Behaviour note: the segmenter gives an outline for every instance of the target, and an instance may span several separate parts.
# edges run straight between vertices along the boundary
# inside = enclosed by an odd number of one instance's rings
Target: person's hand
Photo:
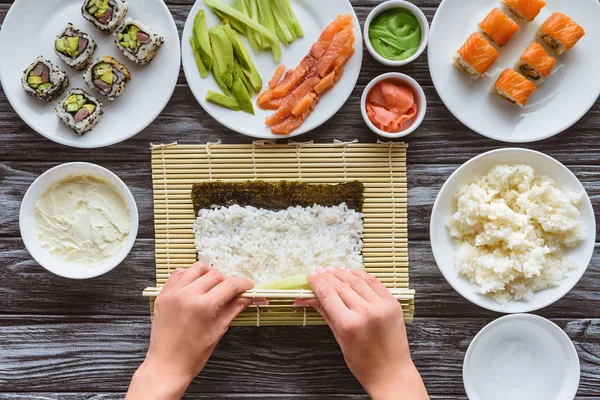
[[[349,368],[372,398],[376,400],[399,399],[407,400],[418,399],[429,399],[421,378],[411,359],[401,305],[377,278],[368,274],[364,271],[350,271],[333,268],[319,268],[308,276],[308,283],[318,299],[296,299],[295,306],[310,306],[316,309],[327,322],[340,346]]]
[[[199,374],[205,366],[216,345],[225,333],[232,320],[252,303],[252,299],[244,299],[235,297],[255,286],[251,280],[244,278],[228,278],[213,268],[201,263],[196,263],[187,270],[179,269],[175,270],[156,299],[149,351],[144,362],[134,376],[126,399],[180,399],[193,378]]]

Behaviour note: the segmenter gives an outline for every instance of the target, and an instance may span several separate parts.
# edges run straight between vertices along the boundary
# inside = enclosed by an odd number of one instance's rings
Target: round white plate
[[[444,0],[438,8],[431,26],[428,53],[430,72],[437,91],[447,108],[467,127],[487,137],[507,142],[532,142],[548,138],[566,130],[581,118],[593,105],[600,94],[600,75],[592,72],[600,70],[600,58],[597,51],[597,40],[600,36],[600,3],[596,0],[565,1],[561,0],[546,0],[547,5],[532,23],[520,23],[521,28],[500,51],[500,56],[484,78],[474,80],[454,66],[452,58],[471,33],[478,31],[477,24],[495,7],[501,7],[499,0]],[[572,50],[558,57],[550,52],[558,61],[552,75],[538,88],[525,108],[518,107],[494,95],[490,91],[500,73],[506,68],[512,68],[530,42],[537,40],[535,34],[539,27],[553,12],[561,12],[571,17],[586,30],[586,34]]]
[[[112,145],[132,137],[144,129],[158,117],[171,97],[177,81],[180,67],[180,48],[177,27],[168,9],[162,0],[126,0],[129,7],[127,16],[142,21],[166,39],[153,62],[144,66],[138,66],[126,58],[115,45],[113,35],[105,35],[81,16],[82,0],[16,0],[9,10],[0,32],[0,80],[9,102],[22,119],[33,129],[50,140],[73,147],[94,148]],[[105,114],[93,130],[80,137],[62,123],[52,112],[62,96],[49,103],[33,98],[24,91],[21,85],[21,77],[24,70],[41,54],[66,72],[70,80],[70,88],[83,88],[105,105]],[[132,75],[132,80],[118,99],[111,103],[105,97],[94,92],[83,82],[83,73],[69,67],[54,53],[54,38],[66,28],[69,21],[79,29],[89,34],[99,44],[93,58],[105,55],[111,55],[127,66]]]
[[[526,149],[508,148],[488,152],[475,157],[460,167],[446,180],[437,197],[433,207],[430,225],[431,244],[434,257],[440,270],[450,285],[466,299],[477,305],[492,311],[507,313],[518,313],[529,312],[543,308],[559,300],[573,288],[584,274],[591,260],[594,250],[596,231],[595,215],[588,195],[576,176],[558,161],[542,153]],[[578,206],[581,214],[579,218],[586,234],[585,240],[565,253],[576,263],[577,268],[569,273],[566,278],[558,282],[557,286],[537,292],[530,301],[513,301],[503,306],[491,298],[477,293],[467,278],[458,275],[455,264],[455,249],[454,238],[450,236],[446,224],[450,217],[456,210],[456,202],[454,196],[458,188],[489,172],[492,167],[499,164],[524,164],[532,166],[537,173],[552,178],[559,187],[585,194]]]
[[[470,400],[558,400],[573,399],[577,393],[580,377],[580,364],[576,349],[570,339],[560,327],[545,319],[534,315],[518,314],[499,318],[482,329],[471,342],[466,354],[463,367],[463,380],[466,392]]]
[[[352,14],[354,18],[355,53],[347,62],[343,76],[337,84],[320,99],[315,109],[302,125],[291,134],[286,136],[273,134],[265,124],[266,117],[272,114],[274,110],[262,110],[256,106],[256,95],[252,96],[256,115],[252,115],[244,112],[236,112],[205,101],[207,90],[221,92],[212,75],[202,80],[199,74],[189,40],[192,33],[194,17],[200,9],[205,9],[208,28],[221,23],[220,19],[204,5],[203,0],[198,0],[190,12],[184,28],[182,42],[182,62],[187,81],[195,97],[206,112],[223,125],[237,132],[248,136],[265,139],[274,139],[289,138],[300,135],[314,129],[329,120],[344,104],[354,89],[360,73],[363,55],[362,36],[359,22],[349,0],[299,0],[290,2],[304,32],[304,37],[294,41],[287,49],[282,43],[282,54],[281,63],[288,68],[295,68],[308,53],[313,43],[317,41],[322,31],[340,14]],[[268,51],[261,51],[257,54],[251,48],[246,38],[241,37],[250,54],[263,81],[262,93],[268,87],[268,83],[278,65],[273,59],[272,53]]]
[[[95,277],[105,274],[120,264],[130,252],[136,240],[138,229],[138,211],[136,203],[130,191],[120,178],[110,171],[95,164],[76,162],[59,165],[47,171],[36,179],[29,188],[25,195],[21,204],[19,219],[20,230],[23,241],[28,251],[37,262],[47,270],[59,276],[72,279],[86,279]],[[128,207],[130,215],[130,233],[126,238],[120,252],[107,259],[101,264],[93,266],[83,266],[72,263],[68,263],[52,254],[47,248],[42,247],[38,239],[37,224],[34,214],[36,204],[40,198],[51,186],[73,175],[89,175],[102,178],[109,182],[119,191]]]

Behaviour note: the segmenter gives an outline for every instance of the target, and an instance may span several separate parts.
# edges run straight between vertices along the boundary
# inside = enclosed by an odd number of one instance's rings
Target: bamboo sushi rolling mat
[[[191,188],[194,183],[215,181],[238,182],[249,180],[261,180],[273,182],[284,180],[320,184],[335,184],[358,180],[365,185],[363,254],[365,270],[379,278],[402,304],[406,321],[411,322],[414,315],[414,291],[409,289],[407,213],[406,143],[392,143],[361,144],[354,142],[337,142],[330,144],[297,143],[277,144],[271,141],[256,141],[250,145],[227,145],[218,143],[202,145],[180,145],[176,144],[152,146],[152,167],[156,244],[156,288],[145,289],[144,295],[150,297],[153,311],[153,301],[174,269],[190,267],[196,260],[193,227],[195,219],[191,197]],[[311,308],[292,308],[293,299],[299,297],[315,297],[312,292],[305,290],[293,291],[257,290],[246,293],[244,297],[267,297],[269,306],[251,306],[232,322],[232,326],[322,325],[326,322]]]

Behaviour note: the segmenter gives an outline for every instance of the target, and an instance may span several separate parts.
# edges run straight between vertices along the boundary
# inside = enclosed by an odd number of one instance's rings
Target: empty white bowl
[[[562,329],[553,323],[541,317],[529,314],[514,314],[497,319],[482,329],[472,341],[467,351],[463,366],[463,381],[469,400],[563,400],[575,398],[580,380],[580,365],[577,352],[572,342]]]
[[[428,44],[429,36],[429,23],[424,13],[416,6],[408,1],[398,0],[387,0],[375,7],[369,14],[365,22],[364,29],[364,40],[367,49],[374,59],[383,64],[389,66],[402,66],[408,64],[418,58],[423,52]],[[416,53],[412,56],[404,60],[400,60],[396,61],[387,59],[376,52],[371,44],[369,36],[369,30],[372,20],[381,13],[388,10],[397,8],[403,8],[411,11],[420,23],[421,31],[421,40],[420,45]]]
[[[516,148],[508,148],[491,151],[475,157],[457,169],[446,181],[440,191],[434,204],[430,224],[430,236],[433,255],[440,270],[450,285],[466,299],[479,306],[493,311],[505,313],[518,313],[531,312],[548,306],[562,298],[577,284],[589,266],[594,250],[596,231],[595,216],[591,202],[584,188],[575,175],[561,163],[549,156],[532,150]],[[455,264],[455,247],[454,238],[448,233],[447,222],[456,209],[455,193],[464,185],[489,172],[492,167],[499,164],[506,165],[524,164],[533,167],[537,174],[548,176],[556,182],[558,188],[565,189],[585,194],[578,206],[580,213],[579,219],[583,224],[586,238],[575,247],[565,252],[574,261],[576,269],[569,272],[567,277],[557,282],[556,286],[537,292],[530,301],[512,301],[505,305],[500,304],[490,297],[476,293],[475,288],[467,278],[458,275]]]
[[[28,251],[39,264],[47,270],[59,276],[72,279],[87,279],[102,275],[112,270],[122,262],[132,249],[138,232],[138,211],[134,198],[125,184],[114,174],[108,170],[95,164],[78,162],[59,165],[47,171],[36,179],[27,191],[21,204],[19,222],[22,239]],[[88,175],[102,178],[111,183],[119,192],[125,201],[130,213],[130,231],[118,253],[97,265],[90,266],[67,262],[52,253],[41,245],[38,238],[37,225],[34,214],[35,206],[42,195],[52,186],[73,175]]]
[[[405,74],[393,72],[380,75],[371,81],[364,90],[361,99],[361,112],[364,120],[368,127],[374,132],[383,137],[390,138],[401,138],[415,131],[421,124],[426,114],[427,104],[425,94],[422,88],[416,80]],[[413,118],[405,123],[405,129],[395,133],[386,132],[376,127],[370,120],[367,114],[366,107],[366,102],[368,94],[373,87],[378,83],[387,80],[411,88],[414,94],[417,107],[417,115]]]

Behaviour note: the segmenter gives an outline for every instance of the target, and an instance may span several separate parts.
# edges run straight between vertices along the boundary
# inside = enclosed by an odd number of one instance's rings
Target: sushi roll
[[[110,101],[114,101],[118,97],[119,97],[126,86],[131,79],[131,75],[127,68],[113,57],[108,56],[104,56],[95,60],[88,68],[84,76],[84,80],[86,84],[100,94],[107,96]]]
[[[551,73],[557,61],[547,53],[539,43],[534,42],[529,45],[521,56],[519,60],[515,65],[515,69],[527,78],[537,85],[541,84]]]
[[[521,20],[531,22],[537,17],[540,12],[542,8],[546,6],[545,2],[541,0],[502,0],[502,4],[506,6],[509,11],[515,16]]]
[[[82,89],[71,89],[60,102],[58,106],[53,111],[65,125],[73,130],[76,134],[81,136],[92,130],[95,125],[99,122],[103,115],[103,104]]]
[[[553,13],[543,24],[538,31],[537,36],[543,40],[552,48],[555,53],[559,55],[573,48],[578,41],[585,35],[584,29],[569,17],[560,13]]]
[[[159,49],[164,42],[164,38],[157,34],[150,28],[139,21],[129,18],[123,24],[115,34],[116,38],[115,42],[118,47],[128,59],[140,65],[144,65],[150,62],[156,55]]]
[[[498,8],[494,8],[478,26],[491,41],[501,46],[505,46],[513,35],[520,29],[519,25]]]
[[[458,51],[453,58],[457,67],[463,70],[475,79],[478,79],[487,72],[487,71],[499,56],[499,52],[479,33],[473,33]]]
[[[492,90],[493,93],[506,100],[523,108],[528,102],[530,97],[536,90],[536,86],[522,75],[515,71],[507,68],[501,73]]]
[[[47,60],[40,56],[23,72],[22,81],[22,85],[25,91],[32,96],[44,101],[49,102],[62,94],[69,85],[69,79],[65,72]]]
[[[82,14],[84,18],[94,24],[95,27],[101,31],[107,34],[113,33],[125,18],[128,10],[128,8],[124,0],[85,0],[82,7]]]
[[[69,23],[64,31],[55,39],[55,52],[66,64],[78,71],[83,70],[88,66],[91,61],[97,46],[95,41],[87,34],[75,28],[73,24]]]

